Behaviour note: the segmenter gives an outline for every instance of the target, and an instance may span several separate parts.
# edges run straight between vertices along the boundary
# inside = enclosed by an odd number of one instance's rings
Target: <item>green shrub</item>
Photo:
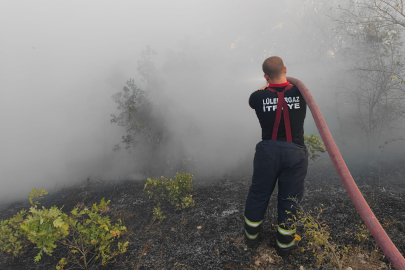
[[[320,222],[320,213],[322,213],[322,208],[315,207],[314,210],[320,211],[316,217],[311,216],[312,211],[306,212],[301,208],[301,211],[296,211],[299,218],[299,222],[303,225],[304,231],[304,237],[306,237],[308,241],[307,248],[311,250],[317,259],[319,266],[326,260],[336,263],[340,270],[340,262],[336,253],[337,253],[338,249],[336,245],[330,242],[331,238],[330,235],[329,228],[326,223]]]
[[[159,204],[158,206],[154,207],[153,212],[153,218],[154,222],[156,220],[162,220],[166,218],[165,214],[164,216],[163,213],[161,209]]]
[[[40,190],[34,189],[32,189],[28,197],[31,204],[32,205],[36,205],[40,203],[38,201],[43,198],[43,196],[48,194],[49,193],[45,190],[41,188]]]
[[[0,250],[7,253],[17,256],[22,253],[23,245],[24,247],[26,243],[25,236],[25,232],[20,229],[20,227],[23,221],[26,211],[23,209],[13,217],[7,220],[0,221]]]
[[[316,136],[312,134],[309,136],[308,137],[305,133],[304,135],[304,142],[309,152],[309,158],[314,161],[319,157],[319,153],[318,155],[317,152],[322,152],[320,153],[326,152],[326,149],[322,141],[320,140],[318,135],[316,135]]]
[[[51,255],[58,243],[69,247],[69,251],[68,258],[62,258],[57,265],[56,269],[62,269],[70,262],[83,269],[87,269],[90,264],[99,259],[102,266],[112,261],[116,256],[125,252],[129,242],[127,241],[118,241],[116,248],[112,249],[112,243],[127,231],[126,227],[122,225],[121,219],[113,225],[110,220],[105,214],[109,210],[108,205],[110,201],[101,200],[99,204],[95,203],[90,209],[83,206],[74,208],[71,212],[71,217],[62,212],[62,208],[54,206],[49,209],[44,207],[38,208],[38,200],[47,193],[44,189],[39,190],[33,189],[29,195],[29,199],[32,206],[28,214],[23,209],[12,218],[0,221],[0,250],[16,256],[22,253],[23,249],[28,242],[32,242],[40,250],[35,257],[35,262],[39,261],[42,257],[43,253]]]
[[[160,208],[160,203],[168,202],[172,205],[178,210],[181,210],[189,207],[193,207],[195,203],[191,193],[193,190],[192,183],[194,176],[188,173],[176,173],[174,181],[173,179],[168,180],[168,179],[162,176],[161,179],[154,179],[148,178],[146,183],[144,187],[144,191],[148,194],[150,200],[151,198],[157,205],[154,209],[154,219],[160,220],[165,218]]]
[[[33,189],[29,195],[29,200],[32,206],[29,210],[30,214],[26,216],[26,211],[23,209],[12,218],[0,222],[0,250],[4,251],[15,256],[22,253],[23,246],[25,246],[29,241],[37,245],[40,250],[35,258],[35,262],[39,260],[44,252],[51,255],[53,250],[56,246],[55,241],[64,237],[68,234],[66,221],[67,215],[62,213],[61,210],[56,207],[49,209],[44,208],[40,209],[37,209],[38,201],[48,192],[42,189],[41,190]]]
[[[337,266],[341,270],[341,260],[348,251],[348,247],[342,247],[335,244],[330,241],[331,239],[328,225],[320,219],[320,215],[324,210],[320,207],[314,207],[314,210],[318,212],[317,214],[311,210],[307,211],[293,198],[290,199],[296,201],[298,208],[295,215],[290,218],[288,218],[284,224],[290,229],[299,227],[303,227],[303,237],[302,239],[306,241],[306,247],[302,246],[299,250],[303,252],[307,250],[311,250],[317,261],[317,266],[330,266],[334,267]],[[296,235],[295,241],[300,241],[302,237]],[[290,216],[290,210],[285,212]]]
[[[110,201],[105,202],[104,197],[97,206],[96,202],[91,208],[88,208],[83,206],[74,208],[71,212],[72,216],[68,220],[71,235],[70,239],[63,239],[60,243],[69,247],[70,250],[68,258],[62,258],[58,265],[58,269],[62,269],[71,260],[72,260],[83,269],[87,269],[89,265],[94,260],[101,259],[101,265],[104,265],[110,262],[118,255],[126,252],[126,249],[129,243],[128,241],[123,242],[123,241],[117,243],[117,247],[113,250],[111,248],[113,241],[118,238],[128,230],[122,224],[120,219],[117,224],[112,225],[108,216],[103,215],[110,210],[109,209],[108,205]]]
[[[49,209],[43,208],[38,210],[37,205],[30,207],[30,213],[24,220],[20,228],[26,232],[26,236],[28,240],[35,244],[40,251],[35,258],[35,262],[39,261],[41,258],[44,251],[47,255],[52,255],[53,250],[56,246],[55,242],[66,237],[70,233],[68,232],[69,226],[67,222],[68,216],[61,211],[58,207],[54,206]]]
[[[299,209],[294,217],[288,221],[291,227],[298,226],[303,226],[303,239],[306,243],[300,247],[301,252],[310,251],[316,259],[316,265],[331,269],[345,269],[349,267],[361,270],[372,269],[377,265],[382,264],[381,260],[384,256],[376,245],[371,251],[368,243],[370,234],[366,226],[362,223],[356,225],[358,232],[345,232],[350,234],[359,241],[360,245],[356,246],[349,245],[345,246],[334,243],[330,234],[330,230],[327,224],[322,220],[320,216],[323,211],[322,207],[316,207],[312,210],[307,211],[303,209],[302,205],[298,205]]]

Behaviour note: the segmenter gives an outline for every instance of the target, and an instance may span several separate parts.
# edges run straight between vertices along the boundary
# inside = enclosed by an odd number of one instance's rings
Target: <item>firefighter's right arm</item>
[[[266,85],[253,92],[252,95],[256,92],[258,91],[265,90],[268,86],[270,84],[266,84]],[[249,104],[252,109],[255,109],[253,105],[251,103],[251,96],[249,99]]]
[[[263,90],[267,88],[269,84],[266,84],[266,85],[262,87],[255,91],[258,91]]]

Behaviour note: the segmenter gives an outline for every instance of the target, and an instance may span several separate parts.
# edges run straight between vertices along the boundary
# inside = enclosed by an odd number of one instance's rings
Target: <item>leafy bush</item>
[[[381,261],[384,256],[375,243],[374,248],[369,246],[369,240],[371,236],[363,221],[356,225],[357,230],[351,232],[346,228],[345,234],[349,234],[353,239],[357,239],[360,244],[355,246],[349,245],[345,246],[334,243],[332,239],[329,226],[322,220],[321,215],[323,211],[322,204],[318,207],[314,207],[313,210],[306,210],[294,197],[289,199],[297,203],[297,210],[295,214],[290,211],[285,211],[289,217],[283,224],[289,229],[302,228],[302,238],[296,234],[294,240],[299,241],[299,250],[302,252],[311,252],[316,260],[315,266],[330,269],[356,269],[363,270],[374,269],[376,265],[386,265]]]
[[[191,193],[193,190],[192,183],[194,176],[188,173],[176,173],[174,181],[173,179],[168,180],[168,179],[162,176],[161,179],[154,179],[148,178],[146,183],[144,187],[144,191],[148,194],[150,200],[152,198],[157,205],[153,211],[154,215],[154,219],[160,220],[165,218],[160,208],[160,204],[164,202],[168,202],[172,205],[178,210],[181,210],[189,207],[193,207],[195,203]]]
[[[30,213],[24,220],[21,229],[25,231],[27,239],[36,245],[40,250],[35,258],[35,262],[39,261],[41,258],[44,251],[47,255],[52,255],[53,250],[56,246],[55,242],[66,237],[70,233],[68,232],[69,226],[67,222],[68,216],[61,211],[58,207],[54,206],[49,209],[43,208],[38,210],[37,205],[30,207]]]
[[[322,141],[320,140],[318,135],[316,135],[316,136],[312,134],[309,136],[308,137],[305,133],[304,135],[304,142],[309,152],[309,158],[314,161],[319,157],[319,153],[318,155],[317,152],[322,152],[320,153],[326,152],[326,149]]]
[[[330,242],[331,239],[328,225],[320,220],[320,215],[324,209],[315,206],[314,210],[319,211],[316,217],[312,217],[312,211],[305,211],[301,205],[299,210],[297,212],[297,218],[298,224],[302,225],[304,229],[304,237],[306,237],[308,241],[307,245],[307,249],[312,250],[313,254],[317,259],[319,265],[323,264],[325,260],[330,262],[331,264],[336,263],[340,270],[341,268],[340,257],[339,252],[343,251],[347,253],[347,248],[342,250],[336,245]],[[303,247],[301,250],[305,250]]]
[[[307,211],[303,207],[295,198],[290,198],[297,203],[298,208],[294,216],[290,211],[286,211],[287,214],[291,216],[284,224],[290,229],[301,227],[303,228],[303,235],[302,240],[299,235],[295,234],[295,241],[299,241],[303,240],[307,245],[299,247],[300,252],[311,251],[316,259],[316,265],[319,266],[331,267],[335,269],[336,265],[338,269],[342,269],[343,262],[346,258],[349,251],[349,247],[337,245],[331,241],[332,239],[328,225],[322,220],[320,216],[323,211],[321,203],[321,207],[314,207],[314,212],[311,210]]]
[[[153,218],[154,222],[156,220],[162,220],[166,218],[166,217],[163,213],[161,209],[160,204],[157,205],[159,206],[154,207],[153,212]]]
[[[0,250],[7,253],[11,254],[12,253],[15,257],[22,253],[23,247],[27,241],[25,239],[25,232],[19,229],[23,221],[26,211],[23,209],[13,217],[7,220],[0,221]]]
[[[126,249],[129,243],[128,241],[117,243],[117,248],[112,251],[111,246],[112,242],[126,232],[126,227],[122,225],[121,219],[117,221],[120,222],[112,225],[108,216],[104,216],[105,213],[109,211],[108,205],[110,201],[105,202],[104,197],[97,206],[96,202],[90,209],[79,204],[79,207],[75,207],[71,212],[72,216],[68,219],[71,235],[71,239],[63,239],[60,243],[69,247],[70,249],[69,258],[63,258],[60,261],[58,265],[58,269],[62,269],[68,263],[70,257],[76,265],[78,265],[83,269],[87,269],[89,265],[94,260],[101,259],[101,265],[104,265],[110,262],[118,255],[126,252]]]
[[[29,211],[31,213],[25,217],[26,211],[23,209],[12,218],[8,220],[4,220],[0,222],[0,250],[10,253],[16,256],[22,252],[23,245],[25,245],[29,241],[35,244],[40,250],[35,259],[35,261],[39,261],[43,253],[51,255],[53,250],[56,246],[55,241],[64,238],[68,233],[68,225],[66,225],[67,215],[62,213],[62,211],[55,206],[50,209],[43,208],[38,210],[38,200],[42,198],[48,192],[42,189],[41,190],[33,189],[29,195],[29,200],[32,206]]]
[[[56,248],[55,242],[65,237],[69,234],[68,232],[67,215],[62,212],[58,207],[54,206],[49,209],[42,207],[42,209],[38,209],[39,200],[45,195],[49,193],[41,188],[40,190],[32,189],[28,197],[32,206],[29,210],[30,214],[26,216],[19,228],[16,228],[16,232],[20,229],[24,231],[24,236],[31,242],[35,244],[40,251],[35,258],[35,262],[40,260],[44,252],[49,255],[52,255],[53,249]]]
[[[118,255],[125,252],[129,242],[123,241],[117,243],[117,247],[112,251],[111,244],[128,230],[122,225],[120,219],[117,224],[112,225],[108,216],[104,215],[109,209],[108,205],[110,201],[101,200],[99,204],[96,203],[89,209],[83,206],[74,208],[71,212],[71,217],[64,213],[61,208],[54,206],[49,209],[44,207],[38,208],[38,200],[44,195],[48,193],[43,189],[39,190],[33,189],[29,195],[29,199],[32,206],[27,215],[25,210],[22,210],[12,218],[0,221],[0,250],[16,256],[22,253],[23,249],[28,242],[32,242],[40,250],[35,257],[35,262],[39,261],[44,253],[52,255],[53,250],[57,247],[57,243],[68,246],[70,250],[68,258],[62,258],[56,267],[58,269],[62,269],[70,262],[69,259],[73,259],[73,263],[83,269],[87,269],[90,263],[94,263],[94,260],[101,259],[101,266],[109,263]]]

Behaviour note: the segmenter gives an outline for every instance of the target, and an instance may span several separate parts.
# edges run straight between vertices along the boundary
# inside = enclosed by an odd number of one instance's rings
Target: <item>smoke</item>
[[[150,147],[146,144],[139,145],[129,153],[125,151],[113,152],[112,148],[126,134],[124,129],[110,123],[110,114],[118,112],[111,96],[122,89],[130,77],[142,90],[147,88],[136,68],[142,51],[149,44],[157,53],[153,60],[158,73],[161,89],[152,99],[157,114],[163,115],[170,134],[170,140],[160,154],[168,153],[178,159],[193,160],[192,173],[204,176],[225,174],[241,168],[250,171],[255,144],[261,139],[260,127],[254,112],[248,105],[248,98],[253,91],[265,84],[261,69],[262,61],[270,55],[282,56],[288,69],[287,75],[301,79],[312,92],[334,136],[342,141],[342,131],[337,114],[344,116],[335,94],[340,83],[335,74],[341,70],[333,55],[334,41],[333,22],[324,14],[329,8],[327,3],[300,1],[167,1],[71,1],[64,3],[37,1],[2,2],[0,10],[0,31],[2,35],[0,46],[0,100],[1,134],[0,203],[26,196],[31,188],[44,188],[51,191],[83,181],[90,176],[99,180],[123,179],[131,174],[138,179],[146,176],[143,161],[149,159]],[[318,134],[309,111],[305,127],[305,132]],[[345,137],[347,142],[339,144],[346,156],[352,155],[350,142],[355,139]]]

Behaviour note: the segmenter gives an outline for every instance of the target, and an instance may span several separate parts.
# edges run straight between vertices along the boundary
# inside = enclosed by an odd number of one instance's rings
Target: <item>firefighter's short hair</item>
[[[274,56],[267,58],[263,63],[262,68],[264,73],[271,79],[276,79],[280,77],[284,72],[284,65],[283,61],[280,57],[276,56]]]

